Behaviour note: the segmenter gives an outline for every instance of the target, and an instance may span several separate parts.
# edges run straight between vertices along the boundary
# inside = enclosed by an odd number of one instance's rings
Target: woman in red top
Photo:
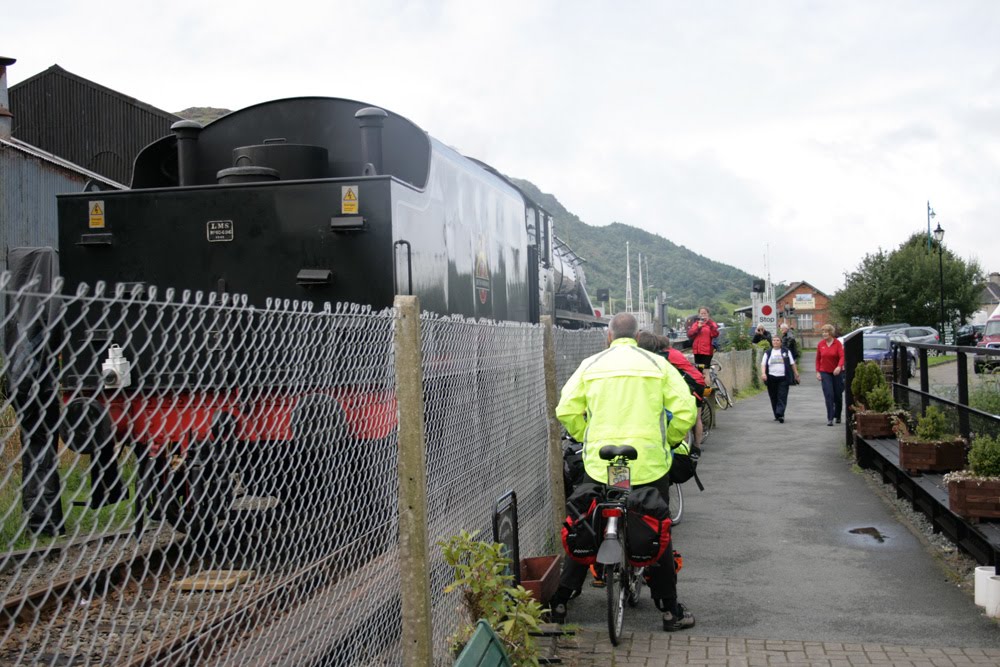
[[[834,329],[832,325],[826,324],[821,328],[822,338],[817,347],[815,364],[817,380],[821,381],[827,410],[827,425],[832,426],[834,422],[841,423],[842,399],[844,388],[844,349],[840,341],[833,336]]]
[[[709,309],[702,306],[699,310],[699,317],[692,323],[687,332],[688,337],[692,342],[692,348],[695,364],[707,367],[711,364],[713,353],[713,340],[719,336],[719,327],[710,317]]]

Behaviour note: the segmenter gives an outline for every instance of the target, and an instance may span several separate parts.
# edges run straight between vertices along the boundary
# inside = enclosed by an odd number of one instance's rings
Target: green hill
[[[657,235],[618,222],[602,227],[588,225],[566,209],[553,195],[541,192],[538,187],[526,180],[511,178],[515,183],[553,215],[555,220],[555,234],[583,258],[588,290],[593,300],[597,288],[609,288],[612,299],[623,300],[625,295],[626,241],[630,243],[633,298],[638,306],[638,252],[643,254],[643,286],[654,286],[655,290],[647,290],[647,299],[662,291],[667,293],[669,307],[691,312],[704,304],[725,320],[735,306],[749,305],[749,294],[754,276],[737,268],[709,259]],[[615,309],[620,309],[623,304],[618,302]]]
[[[192,120],[198,122],[203,125],[205,125],[231,112],[230,110],[221,108],[205,107],[191,107],[174,113],[176,115],[187,120]]]

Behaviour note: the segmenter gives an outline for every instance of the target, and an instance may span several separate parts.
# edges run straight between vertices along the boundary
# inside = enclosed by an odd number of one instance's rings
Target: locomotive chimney
[[[361,132],[361,147],[364,175],[373,175],[381,173],[383,169],[382,158],[382,130],[385,118],[389,115],[384,110],[374,107],[367,107],[356,112],[355,116],[359,121]],[[373,167],[375,173],[370,173],[369,164]]]
[[[12,114],[9,110],[9,101],[6,70],[8,66],[15,63],[16,59],[0,56],[0,139],[10,139],[12,132]]]
[[[198,136],[203,127],[198,122],[187,120],[180,120],[171,125],[171,129],[175,134],[177,141],[178,175],[178,184],[182,186],[195,185],[197,162],[197,142]]]

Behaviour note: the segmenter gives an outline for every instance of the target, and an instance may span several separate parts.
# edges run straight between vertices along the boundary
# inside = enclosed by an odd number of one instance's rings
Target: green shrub
[[[531,633],[538,632],[542,620],[543,608],[523,586],[511,587],[513,576],[507,573],[512,561],[503,554],[503,545],[475,540],[476,533],[463,532],[439,543],[445,562],[454,569],[455,581],[444,588],[446,594],[460,589],[466,617],[450,640],[452,651],[457,655],[471,637],[478,619],[485,619],[496,632],[513,664],[535,666],[540,664],[535,640]]]
[[[890,412],[896,406],[890,389],[887,384],[883,385],[876,387],[868,392],[865,402],[868,409],[874,412]]]
[[[870,361],[856,365],[851,383],[851,391],[855,402],[867,409],[875,410],[869,404],[869,394],[874,390],[880,387],[889,388],[879,364]]]
[[[968,456],[969,468],[975,475],[983,477],[1000,477],[1000,437],[980,434],[974,437]]]
[[[1000,388],[995,384],[981,384],[971,390],[969,400],[970,406],[978,410],[995,415],[1000,415]]]
[[[928,406],[923,415],[917,418],[916,437],[921,441],[933,441],[942,440],[949,431],[945,414],[938,408],[934,406]]]

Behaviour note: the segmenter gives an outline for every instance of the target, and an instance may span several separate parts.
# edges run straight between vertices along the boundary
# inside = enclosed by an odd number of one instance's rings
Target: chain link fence
[[[108,293],[101,287],[60,296],[61,283],[14,287],[3,273],[0,291],[7,305],[0,373],[5,380],[0,425],[0,581],[4,604],[0,664],[77,665],[395,665],[403,662],[401,599],[408,594],[400,576],[398,472],[399,419],[394,328],[397,313],[344,305],[316,310],[307,304],[276,301],[259,310],[238,299],[138,288]],[[551,522],[543,326],[487,323],[425,315],[421,319],[429,586],[435,664],[450,664],[446,639],[457,629],[459,598],[442,592],[452,577],[435,543],[465,528],[492,540],[491,523],[496,501],[509,490],[517,494],[521,557],[559,552]],[[559,388],[583,358],[604,347],[603,331],[555,331]]]

